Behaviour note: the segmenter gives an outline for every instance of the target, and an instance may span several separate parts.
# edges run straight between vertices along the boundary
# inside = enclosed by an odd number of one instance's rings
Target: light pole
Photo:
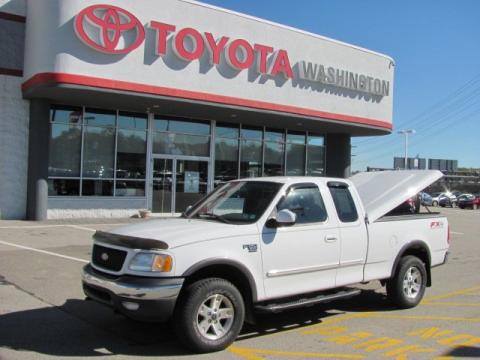
[[[400,130],[396,133],[405,135],[405,154],[404,165],[404,169],[407,170],[408,160],[408,135],[410,134],[414,134],[416,130],[412,129],[403,129],[405,130]]]

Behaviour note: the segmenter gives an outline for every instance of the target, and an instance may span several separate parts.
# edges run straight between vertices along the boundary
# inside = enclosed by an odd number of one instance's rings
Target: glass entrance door
[[[157,213],[172,213],[172,201],[174,180],[173,182],[174,175],[173,170],[174,159],[154,158],[153,163],[152,175],[153,179],[152,198],[152,212]]]
[[[192,205],[207,194],[209,181],[209,160],[174,157],[154,157],[152,167],[152,189],[151,194],[152,198],[151,205],[153,213],[181,213],[185,211],[189,205]]]

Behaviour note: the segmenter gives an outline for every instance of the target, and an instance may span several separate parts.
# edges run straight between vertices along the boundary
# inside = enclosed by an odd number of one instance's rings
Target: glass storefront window
[[[83,163],[83,177],[96,178],[113,178],[115,139],[115,130],[111,128],[106,128],[90,126],[86,126],[84,130]]]
[[[287,138],[286,153],[287,161],[286,174],[290,176],[303,176],[305,173],[305,152],[306,148],[305,143],[306,138],[305,133],[289,131],[287,134]]]
[[[147,133],[144,131],[119,129],[117,136],[117,156],[116,177],[119,178],[145,179],[146,169],[146,139]]]
[[[80,181],[76,179],[48,179],[48,196],[78,196],[80,192]]]
[[[215,131],[215,136],[218,138],[225,138],[238,139],[239,135],[239,127],[240,126],[236,125],[221,123],[217,123]]]
[[[307,142],[307,176],[324,176],[325,172],[325,158],[324,137],[319,135],[311,135],[309,134]]]
[[[264,145],[264,176],[280,176],[284,175],[284,165],[285,147],[284,143],[266,141]]]
[[[242,126],[241,133],[241,139],[257,140],[261,141],[262,140],[263,130],[260,128],[250,127],[246,126]]]
[[[258,141],[245,140],[241,140],[241,152],[240,173],[240,177],[242,178],[257,177],[261,176],[262,162],[262,142]]]
[[[206,135],[210,135],[210,121],[200,121],[173,119],[164,119],[156,116],[154,120],[154,131],[170,132],[188,134]]]
[[[90,126],[115,127],[116,111],[96,109],[92,109],[86,108],[84,116],[84,124]]]
[[[110,110],[53,105],[50,112],[51,132],[50,136],[49,189],[49,196],[146,196],[147,155],[147,145],[149,122],[147,114]],[[215,130],[215,159],[212,182],[215,187],[227,181],[247,177],[294,175],[324,176],[325,171],[325,154],[324,139],[322,135],[282,129],[272,129],[217,122]],[[210,154],[211,126],[209,121],[190,120],[156,116],[151,124],[154,130],[151,135],[153,154],[188,156],[209,158]],[[206,174],[202,184],[206,186],[209,180]],[[193,172],[188,170],[186,180]]]
[[[49,163],[48,172],[49,176],[64,177],[78,177],[80,174],[80,166],[81,136],[81,126],[77,125],[72,125],[60,123],[52,123],[51,126],[50,145],[49,150]]]
[[[214,185],[215,187],[227,181],[237,179],[238,177],[238,139],[222,138],[217,138],[215,146],[215,166]]]
[[[121,179],[117,179],[116,183],[115,196],[120,196],[141,197],[145,197],[145,181],[129,181]]]
[[[56,106],[51,108],[50,113],[50,121],[53,123],[76,124],[81,124],[82,120],[82,107],[62,106]]]
[[[153,139],[153,152],[157,154],[183,155],[194,156],[209,156],[209,152],[210,136],[202,136],[171,133],[155,133]]]
[[[285,153],[285,131],[277,129],[266,129],[264,137],[265,141],[264,146],[264,176],[280,176],[284,175]]]
[[[145,130],[147,129],[147,114],[139,114],[123,112],[120,112],[118,118],[118,127],[122,129]]]
[[[82,185],[82,196],[113,196],[113,180],[83,180]]]

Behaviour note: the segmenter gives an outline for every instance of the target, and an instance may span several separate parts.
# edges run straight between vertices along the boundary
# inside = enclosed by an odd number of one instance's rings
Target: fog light
[[[135,311],[139,309],[139,305],[138,303],[130,302],[122,302],[122,304],[126,309],[131,311]]]

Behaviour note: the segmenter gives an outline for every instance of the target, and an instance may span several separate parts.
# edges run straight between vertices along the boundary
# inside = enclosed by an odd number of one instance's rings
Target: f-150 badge
[[[249,250],[247,251],[249,252],[257,252],[257,245],[255,244],[246,244],[241,248]]]

